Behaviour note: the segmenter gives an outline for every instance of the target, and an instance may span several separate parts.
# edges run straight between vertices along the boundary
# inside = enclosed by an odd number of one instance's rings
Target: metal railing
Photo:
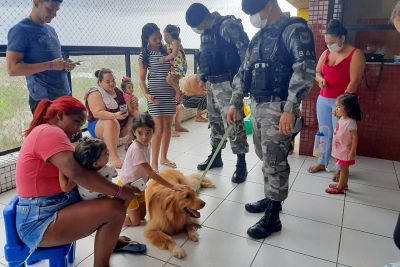
[[[132,77],[133,72],[133,67],[136,67],[138,73],[138,63],[132,64],[132,57],[138,57],[141,51],[141,47],[126,47],[104,46],[62,46],[62,57],[67,58],[74,57],[74,62],[77,57],[85,58],[84,63],[97,60],[97,66],[109,67],[111,56],[116,66],[121,67],[120,61],[123,60],[124,69],[119,69],[118,74]],[[18,99],[19,104],[11,103],[4,103],[12,110],[7,112],[7,122],[0,112],[0,128],[4,129],[8,127],[8,131],[1,131],[0,136],[0,144],[10,144],[0,146],[0,155],[11,153],[19,150],[22,142],[21,129],[29,123],[31,117],[28,106],[26,83],[24,77],[19,77],[18,80],[11,79],[9,84],[18,83],[19,87],[19,91],[24,93],[17,94],[14,98],[23,98],[23,101]],[[68,77],[72,92],[74,96],[82,99],[82,92],[88,89],[88,84],[94,85],[95,78],[93,74],[97,68],[91,64],[86,67],[87,71],[85,74],[88,81],[79,83],[78,78],[74,78],[75,74],[81,70],[78,69],[68,73]],[[184,49],[188,59],[189,76],[191,69],[195,74],[197,71],[195,57],[196,49]],[[0,45],[0,59],[6,57],[6,45]],[[140,95],[137,74],[133,80],[136,88],[136,92]],[[7,138],[14,138],[9,142],[4,140]],[[13,147],[11,145],[20,143]],[[20,119],[15,119],[18,115]],[[10,92],[13,90],[12,85]],[[4,94],[8,92],[0,92]],[[2,102],[0,101],[0,109]],[[16,128],[13,129],[13,124]]]

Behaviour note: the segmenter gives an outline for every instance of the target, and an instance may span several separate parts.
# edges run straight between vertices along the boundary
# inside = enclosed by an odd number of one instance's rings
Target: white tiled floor
[[[224,168],[210,170],[209,176],[218,187],[214,189],[207,189],[200,192],[207,205],[202,211],[201,221],[203,226],[199,231],[200,241],[195,243],[187,239],[186,235],[182,234],[175,237],[177,243],[183,246],[188,256],[182,260],[172,258],[169,252],[160,250],[148,244],[148,251],[146,255],[138,255],[114,254],[111,259],[111,266],[167,266],[244,267],[248,266],[257,267],[308,267],[312,266],[325,267],[353,266],[358,267],[378,267],[390,262],[400,262],[400,251],[395,247],[392,237],[393,230],[400,210],[400,162],[362,157],[358,157],[356,166],[351,169],[350,189],[347,195],[334,196],[326,194],[324,190],[330,182],[332,173],[323,172],[312,175],[307,172],[308,167],[315,163],[315,158],[296,155],[290,156],[289,161],[291,165],[289,198],[284,202],[281,218],[284,229],[264,240],[253,240],[247,236],[246,230],[260,218],[263,214],[249,214],[244,209],[244,203],[257,200],[264,196],[263,186],[264,180],[260,162],[255,155],[251,137],[249,137],[250,152],[247,157],[249,173],[247,182],[239,185],[231,183],[230,179],[235,167],[235,156],[231,154],[229,143],[223,152]],[[196,165],[205,159],[210,149],[207,125],[190,121],[183,124],[191,131],[172,139],[169,156],[185,174],[196,172]],[[82,267],[93,265],[93,235],[78,241],[75,265]],[[140,242],[148,243],[143,235],[144,226],[130,228],[124,228],[122,233]],[[1,210],[15,194],[15,190],[0,195]],[[5,244],[3,219],[0,214],[0,248]],[[0,249],[0,265],[5,264],[3,249]],[[36,266],[47,266],[44,262]]]

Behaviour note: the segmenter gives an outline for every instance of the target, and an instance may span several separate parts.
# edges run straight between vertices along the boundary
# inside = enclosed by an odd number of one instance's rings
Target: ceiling
[[[294,6],[298,9],[302,9],[304,8],[308,9],[309,7],[309,0],[285,0]]]

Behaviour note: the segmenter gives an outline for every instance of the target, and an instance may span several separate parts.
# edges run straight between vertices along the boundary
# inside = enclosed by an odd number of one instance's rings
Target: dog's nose
[[[201,201],[200,205],[202,209],[204,207],[206,203],[205,202],[201,200]]]

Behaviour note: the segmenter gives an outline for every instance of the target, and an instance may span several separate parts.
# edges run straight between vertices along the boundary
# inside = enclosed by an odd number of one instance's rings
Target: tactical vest
[[[298,18],[291,18],[286,22],[274,31],[269,31],[267,36],[263,29],[255,36],[249,46],[249,68],[245,70],[244,85],[245,91],[249,92],[254,97],[279,97],[283,100],[287,100],[289,83],[293,73],[292,65],[294,60],[282,39],[283,31],[290,25],[296,23],[303,23],[307,25],[305,20]]]
[[[241,62],[238,52],[237,48],[232,44],[223,39],[220,33],[220,28],[223,21],[228,18],[232,18],[238,20],[233,16],[223,16],[220,22],[219,22],[210,29],[205,30],[201,37],[201,42],[200,51],[197,57],[198,62],[201,73],[207,77],[208,76],[229,75],[230,79],[232,79],[239,69]]]

